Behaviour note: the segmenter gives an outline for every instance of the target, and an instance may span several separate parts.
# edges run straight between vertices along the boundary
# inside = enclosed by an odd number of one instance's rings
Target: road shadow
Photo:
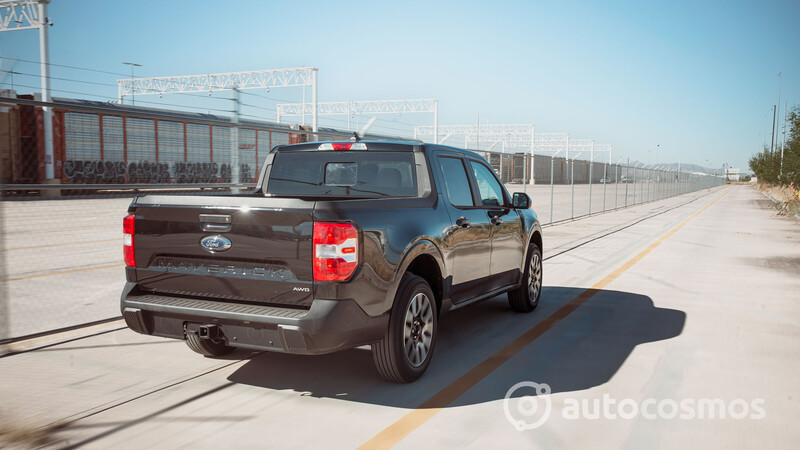
[[[230,382],[275,390],[292,390],[301,395],[414,409],[538,324],[553,320],[551,316],[587,290],[565,287],[544,287],[539,308],[530,314],[513,313],[508,306],[506,295],[448,314],[441,321],[436,349],[429,369],[421,379],[411,384],[400,385],[383,381],[375,371],[370,350],[362,348],[318,356],[302,356],[273,353],[258,354],[228,377]],[[472,389],[452,404],[475,404],[503,399],[508,389],[520,380],[549,383],[553,393],[585,390],[605,383],[617,372],[636,346],[672,338],[681,334],[686,318],[685,312],[655,307],[650,297],[627,292],[598,290],[588,300],[541,335],[486,377],[477,389]]]

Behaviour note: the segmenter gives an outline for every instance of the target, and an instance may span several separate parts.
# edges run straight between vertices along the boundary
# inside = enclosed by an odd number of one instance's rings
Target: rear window
[[[379,152],[320,151],[314,152],[279,153],[275,155],[267,186],[267,193],[278,195],[325,197],[323,196],[386,197],[416,197],[418,193],[414,155],[410,152]]]

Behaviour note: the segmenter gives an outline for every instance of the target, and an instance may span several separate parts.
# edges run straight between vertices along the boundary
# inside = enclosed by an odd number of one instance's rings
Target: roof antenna
[[[361,137],[359,136],[357,132],[354,132],[352,137],[350,138],[350,142],[359,142],[361,141]]]

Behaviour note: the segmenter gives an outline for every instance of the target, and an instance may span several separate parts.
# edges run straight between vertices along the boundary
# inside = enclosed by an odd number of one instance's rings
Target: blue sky
[[[782,72],[781,104],[800,105],[800,1],[734,1],[536,2],[532,1],[452,2],[403,2],[143,1],[53,0],[50,6],[50,63],[109,72],[113,74],[54,66],[53,95],[101,100],[116,98],[115,80],[130,72],[124,61],[140,63],[136,76],[166,76],[306,66],[318,66],[320,101],[426,98],[438,98],[441,124],[475,123],[478,115],[492,123],[534,123],[538,132],[568,132],[572,138],[588,138],[614,146],[614,154],[648,162],[680,161],[719,167],[724,163],[745,169],[748,158],[763,145],[765,115],[768,131],[772,124],[772,107],[778,100],[778,72]],[[176,95],[139,97],[136,104],[168,108],[180,105],[226,115],[230,109],[229,93],[216,93],[207,98]],[[300,88],[285,88],[243,97],[245,115],[274,121],[274,103],[302,101]],[[0,57],[38,61],[38,34],[34,31],[0,32]],[[412,125],[430,125],[430,114],[405,115],[379,116],[372,131],[410,135]],[[36,92],[38,65],[2,59],[2,69],[20,72],[13,79],[19,93]],[[320,120],[323,126],[347,127],[345,117]],[[10,76],[2,72],[3,88],[10,88]]]

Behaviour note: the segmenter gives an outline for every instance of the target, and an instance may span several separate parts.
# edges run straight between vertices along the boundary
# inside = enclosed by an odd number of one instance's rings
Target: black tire
[[[522,282],[518,288],[507,293],[510,307],[516,312],[520,312],[527,313],[533,311],[538,305],[542,289],[542,256],[541,251],[536,244],[532,243],[529,246]]]
[[[389,326],[385,336],[381,341],[372,344],[373,361],[378,372],[386,380],[399,383],[408,383],[416,380],[425,372],[432,358],[436,340],[438,314],[434,295],[428,283],[421,277],[407,273],[401,280],[390,316]]]
[[[193,351],[199,354],[209,357],[215,357],[222,356],[231,352],[235,349],[235,348],[225,345],[224,341],[220,340],[216,342],[210,339],[201,339],[194,333],[185,333],[185,341],[188,347]]]

